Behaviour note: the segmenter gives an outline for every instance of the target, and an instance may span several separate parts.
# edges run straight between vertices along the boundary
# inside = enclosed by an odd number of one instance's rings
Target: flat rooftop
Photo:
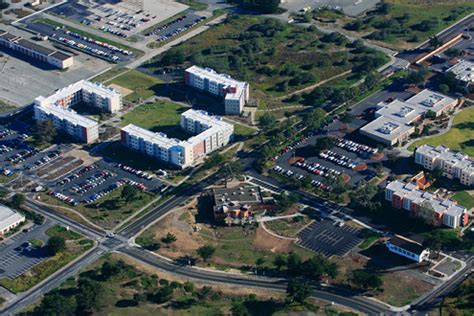
[[[244,185],[231,188],[217,188],[212,190],[215,202],[215,206],[219,206],[228,205],[229,203],[250,204],[259,204],[263,202],[260,189],[258,186],[248,185]]]
[[[0,204],[0,229],[3,229],[25,219],[25,217],[17,212],[5,206]]]
[[[474,63],[473,63],[469,61],[460,59],[458,63],[447,69],[447,72],[451,72],[455,75],[458,80],[468,83],[474,83]]]
[[[403,123],[395,121],[387,117],[381,116],[371,122],[362,127],[360,130],[366,133],[369,133],[377,137],[391,142],[396,139],[408,132],[414,130],[414,127]]]
[[[97,121],[92,120],[77,113],[71,109],[67,109],[57,106],[53,105],[45,106],[41,106],[35,105],[39,108],[44,112],[51,114],[59,118],[64,119],[73,124],[81,126],[85,128],[90,128],[98,125]]]

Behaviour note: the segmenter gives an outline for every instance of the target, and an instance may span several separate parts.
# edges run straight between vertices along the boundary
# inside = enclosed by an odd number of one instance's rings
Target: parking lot
[[[107,162],[102,159],[93,164],[88,166],[81,166],[71,171],[54,181],[48,181],[47,186],[50,190],[50,195],[71,205],[76,205],[79,203],[92,203],[103,197],[104,197],[126,184],[133,186],[140,190],[152,192],[158,192],[164,188],[164,184],[155,176],[129,167],[111,162]]]
[[[41,95],[45,96],[55,92],[58,89],[83,79],[86,79],[111,66],[108,62],[82,54],[74,55],[74,65],[69,69],[65,71],[61,71],[57,69],[53,69],[48,65],[10,51],[0,50],[3,56],[0,56],[0,64],[2,68],[0,72],[0,84],[1,98],[19,106],[31,104],[35,98]],[[28,38],[32,37],[31,33],[9,27],[2,26],[2,28],[14,34]],[[47,47],[53,47],[51,43],[45,41],[40,44]]]
[[[113,45],[102,42],[86,37],[63,28],[58,28],[42,22],[36,22],[28,21],[26,26],[31,30],[48,36],[50,40],[55,41],[61,44],[72,48],[93,56],[113,62],[126,62],[132,60],[134,56],[132,52],[127,50],[122,49]]]
[[[321,136],[310,136],[299,141],[293,146],[289,146],[281,152],[281,156],[276,157],[276,165],[273,170],[283,175],[301,180],[309,177],[313,186],[323,189],[327,189],[332,181],[337,177],[341,176],[351,185],[355,185],[363,180],[367,181],[371,179],[376,175],[376,171],[373,165],[377,162],[372,160],[372,156],[378,151],[374,148],[370,147],[344,139],[340,139],[336,142],[336,146],[330,149],[318,153],[312,148]]]
[[[183,15],[171,21],[164,24],[160,25],[144,34],[147,36],[155,36],[157,41],[160,42],[165,41],[185,31],[194,26],[200,22],[206,19],[206,17],[198,15],[194,13],[188,13],[185,15]]]
[[[343,221],[335,221],[327,219],[320,219],[315,221],[300,232],[297,237],[299,238],[298,244],[305,248],[327,257],[335,255],[338,256],[343,256],[362,241],[358,236],[359,230],[350,226],[341,224]]]
[[[51,222],[47,222],[42,225],[34,225],[26,231],[21,231],[14,236],[1,243],[0,244],[0,277],[7,277],[12,279],[17,277],[30,269],[45,259],[47,256],[44,250],[36,248],[27,241],[34,239],[41,240],[45,244],[48,238],[45,234],[46,230],[54,224]]]
[[[97,0],[84,1],[72,0],[48,10],[48,12],[61,16],[117,36],[125,38],[132,36],[142,31],[187,9],[187,6],[171,0],[143,0],[143,5],[129,1]]]

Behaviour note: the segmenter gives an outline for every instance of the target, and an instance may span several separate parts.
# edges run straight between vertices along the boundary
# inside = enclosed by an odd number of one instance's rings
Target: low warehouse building
[[[2,236],[9,232],[11,230],[18,226],[23,222],[25,221],[25,216],[22,215],[3,205],[0,205],[0,236]]]

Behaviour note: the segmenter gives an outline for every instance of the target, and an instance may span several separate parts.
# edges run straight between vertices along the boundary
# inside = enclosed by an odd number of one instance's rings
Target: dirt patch
[[[65,154],[65,156],[71,156],[83,160],[85,165],[90,165],[101,159],[100,157],[94,157],[90,155],[87,151],[78,149],[74,149]]]
[[[131,90],[116,84],[111,84],[108,86],[118,91],[123,95],[121,96],[126,96],[134,92]]]
[[[350,183],[348,182],[352,179],[351,178],[350,176],[346,174],[342,174],[342,179],[344,183]]]
[[[366,165],[368,164],[363,163],[359,164],[352,169],[355,171],[360,172],[366,170],[367,170],[368,166]]]
[[[286,253],[290,252],[294,241],[288,240],[284,240],[267,233],[263,228],[259,227],[256,231],[256,236],[254,240],[253,245],[256,249],[264,250],[274,252],[279,252]]]
[[[375,154],[370,157],[371,160],[374,161],[379,161],[383,159],[384,158],[384,154],[381,152],[379,152]]]
[[[304,158],[302,157],[291,157],[288,161],[289,164],[292,165],[299,161],[300,160]]]
[[[58,178],[63,175],[80,166],[83,164],[83,161],[79,159],[79,160],[74,161],[72,162],[60,169],[56,172],[47,176],[48,181],[49,180],[53,180]]]

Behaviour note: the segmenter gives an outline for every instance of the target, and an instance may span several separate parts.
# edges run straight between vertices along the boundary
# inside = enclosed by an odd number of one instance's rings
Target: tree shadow
[[[115,307],[122,308],[133,307],[138,305],[138,304],[135,300],[129,299],[121,299],[123,300],[119,300],[115,303]]]
[[[473,130],[474,128],[474,122],[464,122],[456,124],[453,126],[459,129],[466,129]]]

